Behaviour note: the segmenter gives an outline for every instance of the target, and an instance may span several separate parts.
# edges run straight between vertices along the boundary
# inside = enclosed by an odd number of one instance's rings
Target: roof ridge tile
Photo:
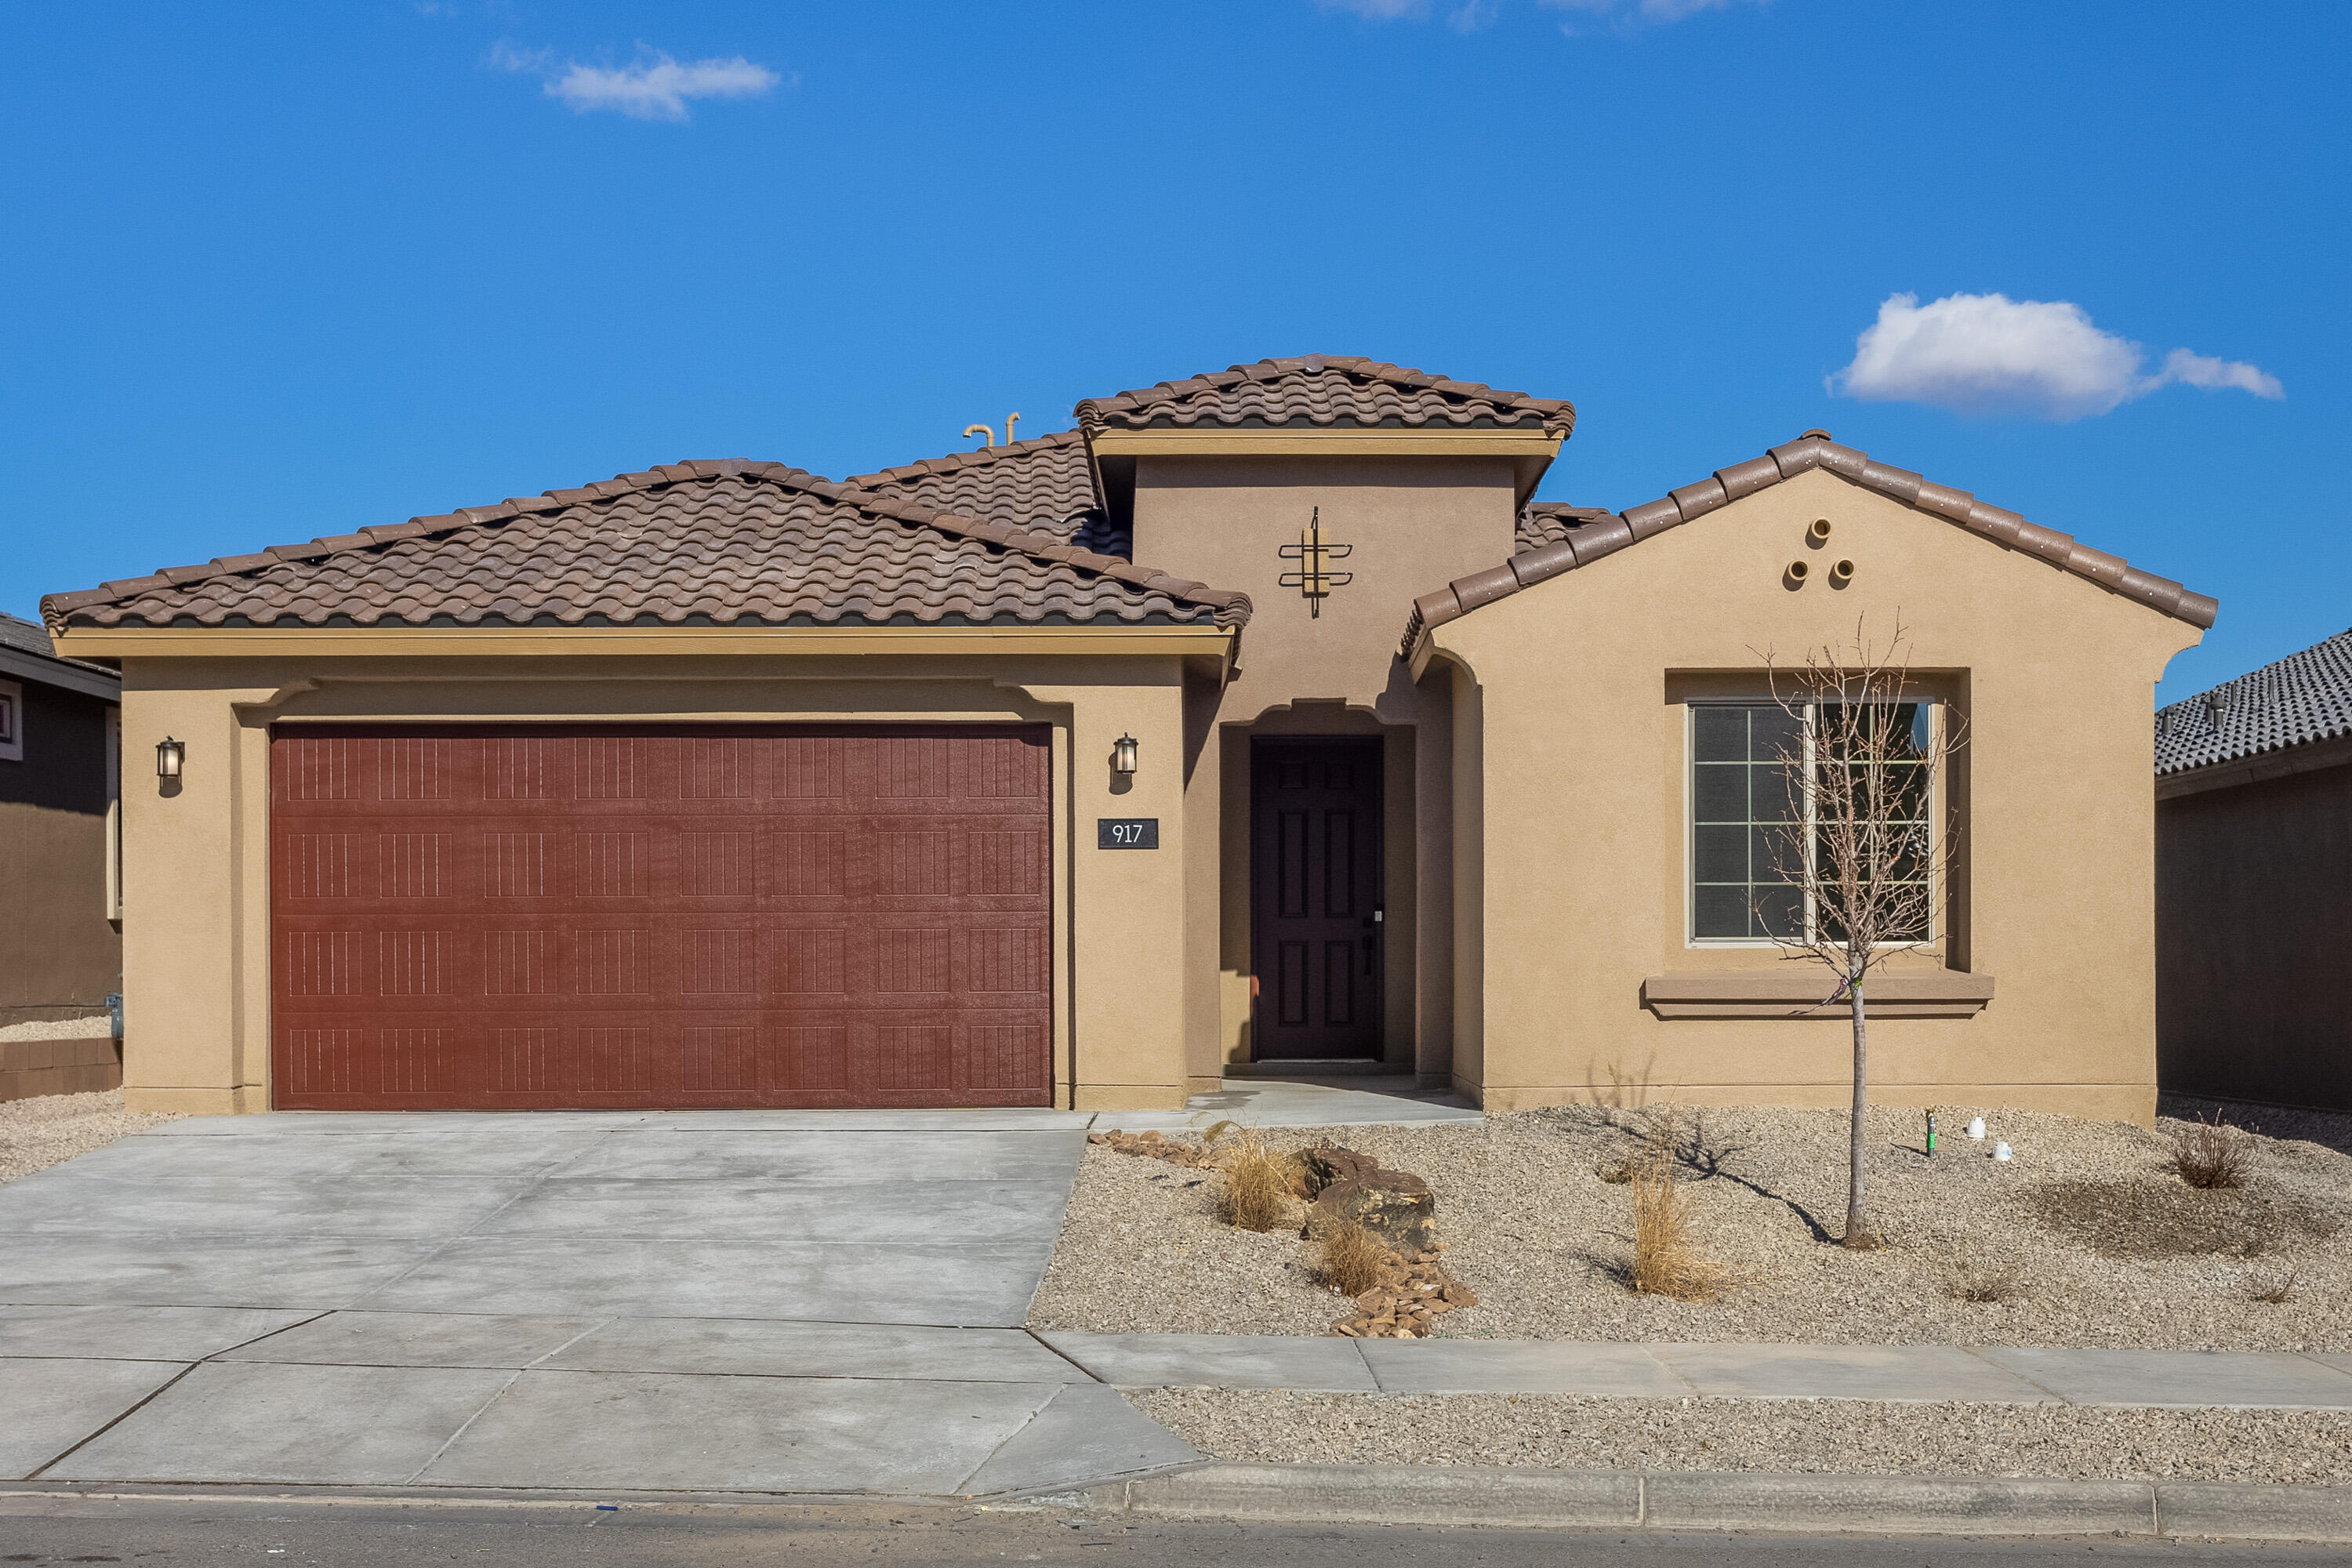
[[[1567,529],[1564,545],[1547,544],[1517,552],[1506,566],[1471,574],[1414,601],[1400,649],[1407,659],[1424,633],[1486,603],[1706,514],[1736,500],[1818,467],[2010,547],[2041,556],[2061,568],[2158,611],[2205,629],[2213,624],[2219,603],[2169,580],[2132,567],[2124,559],[2077,542],[2072,535],[2029,522],[2019,514],[1979,501],[1971,493],[1927,480],[1917,473],[1871,460],[1866,454],[1837,444],[1824,432],[1809,430],[1793,441],[1770,448],[1764,457],[1717,470],[1713,476],[1602,521],[1597,519]],[[1579,537],[1595,530],[1588,550]]]

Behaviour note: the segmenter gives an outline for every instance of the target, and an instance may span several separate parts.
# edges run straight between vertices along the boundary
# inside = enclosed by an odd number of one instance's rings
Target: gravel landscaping
[[[2352,1412],[2123,1410],[1971,1404],[1896,1405],[1834,1401],[1628,1400],[1570,1396],[1311,1394],[1269,1390],[1157,1390],[1129,1393],[1132,1405],[1205,1453],[1228,1461],[1527,1466],[1564,1468],[2019,1476],[2060,1479],[2170,1479],[2336,1484],[2352,1479]]]
[[[63,1095],[39,1096],[0,1103],[0,1183],[9,1182],[111,1143],[119,1138],[179,1119],[175,1114],[133,1113],[125,1109],[121,1089]]]
[[[2352,1350],[2352,1118],[2231,1108],[2235,1118],[2294,1135],[2255,1140],[2243,1188],[2200,1191],[2174,1173],[2166,1119],[2155,1133],[2132,1125],[1972,1107],[1943,1109],[1937,1156],[1926,1156],[1919,1112],[1872,1113],[1867,1175],[1885,1250],[1853,1253],[1830,1243],[1843,1226],[1845,1117],[1842,1111],[1742,1108],[1675,1113],[1677,1163],[1703,1244],[1736,1278],[1716,1300],[1693,1303],[1633,1293],[1624,1282],[1631,1254],[1629,1187],[1611,1181],[1665,1113],[1587,1106],[1490,1117],[1484,1124],[1267,1130],[1268,1144],[1286,1150],[1329,1139],[1429,1181],[1448,1272],[1477,1293],[1478,1306],[1444,1318],[1438,1337],[1641,1341],[1984,1343],[2178,1349]],[[1318,1283],[1297,1225],[1257,1235],[1219,1222],[1216,1173],[1089,1146],[1031,1321],[1035,1327],[1110,1331],[1324,1334],[1349,1304]],[[1973,1114],[1990,1124],[1980,1145],[1962,1134]],[[2014,1149],[2008,1163],[1988,1157],[1996,1140]]]

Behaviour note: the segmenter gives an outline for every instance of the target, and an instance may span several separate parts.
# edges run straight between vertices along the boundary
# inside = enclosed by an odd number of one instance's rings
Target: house
[[[111,1028],[97,1023],[121,983],[118,782],[120,677],[114,670],[57,654],[42,625],[0,614],[0,867],[5,867],[6,895],[0,898],[0,1100],[114,1088],[121,1080],[120,1058]]]
[[[2158,1072],[2164,1089],[2223,1099],[2352,1110],[2352,629],[2157,712],[2156,721]]]
[[[1829,1105],[1847,1094],[1847,1026],[1808,1008],[1827,988],[1748,924],[1750,718],[1768,695],[1764,658],[1902,622],[1923,687],[1971,736],[1942,803],[1961,837],[1930,946],[1891,961],[1874,995],[1878,1091],[1893,1103],[1975,1100],[2146,1119],[2154,1100],[2152,686],[2215,614],[2212,599],[1812,432],[1622,512],[1532,500],[1574,424],[1571,405],[1349,357],[1276,359],[1078,404],[1075,430],[835,481],[772,462],[698,461],[182,568],[45,601],[62,647],[123,668],[130,746],[177,768],[129,800],[131,1101],[152,1108],[966,1105],[1172,1108],[1232,1071],[1387,1068],[1512,1110],[1642,1085],[1690,1098]]]

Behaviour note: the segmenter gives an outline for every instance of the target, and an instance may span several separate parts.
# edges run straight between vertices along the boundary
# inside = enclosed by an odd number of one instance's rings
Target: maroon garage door
[[[1048,746],[1045,730],[964,726],[286,727],[272,738],[274,1104],[284,1109],[619,1108],[1047,1105],[1051,1100]]]

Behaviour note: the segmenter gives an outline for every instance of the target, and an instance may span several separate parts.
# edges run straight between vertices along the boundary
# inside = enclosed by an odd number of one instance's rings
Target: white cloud
[[[681,62],[664,53],[649,52],[631,66],[616,68],[594,67],[569,60],[558,68],[551,50],[522,51],[502,43],[493,47],[489,58],[496,68],[545,76],[544,91],[579,113],[606,110],[641,120],[683,122],[689,118],[688,104],[691,100],[754,97],[769,92],[782,79],[778,73],[740,56]]]
[[[2175,383],[2208,389],[2235,388],[2271,399],[2284,396],[2280,382],[2251,364],[2218,360],[2176,349],[2154,374],[2142,373],[2147,353],[2141,345],[2098,329],[2081,306],[2063,301],[2014,300],[1997,294],[1952,294],[1922,307],[1914,294],[1894,294],[1882,303],[1876,321],[1859,335],[1854,361],[1829,379],[1831,390],[1862,400],[1912,402],[1971,413],[2024,412],[2060,421],[2097,415]]]
[[[2283,384],[2275,378],[2250,363],[2201,356],[2187,349],[2176,349],[2167,355],[2159,377],[2164,382],[2176,382],[2202,389],[2239,389],[2273,401],[2284,398]]]

